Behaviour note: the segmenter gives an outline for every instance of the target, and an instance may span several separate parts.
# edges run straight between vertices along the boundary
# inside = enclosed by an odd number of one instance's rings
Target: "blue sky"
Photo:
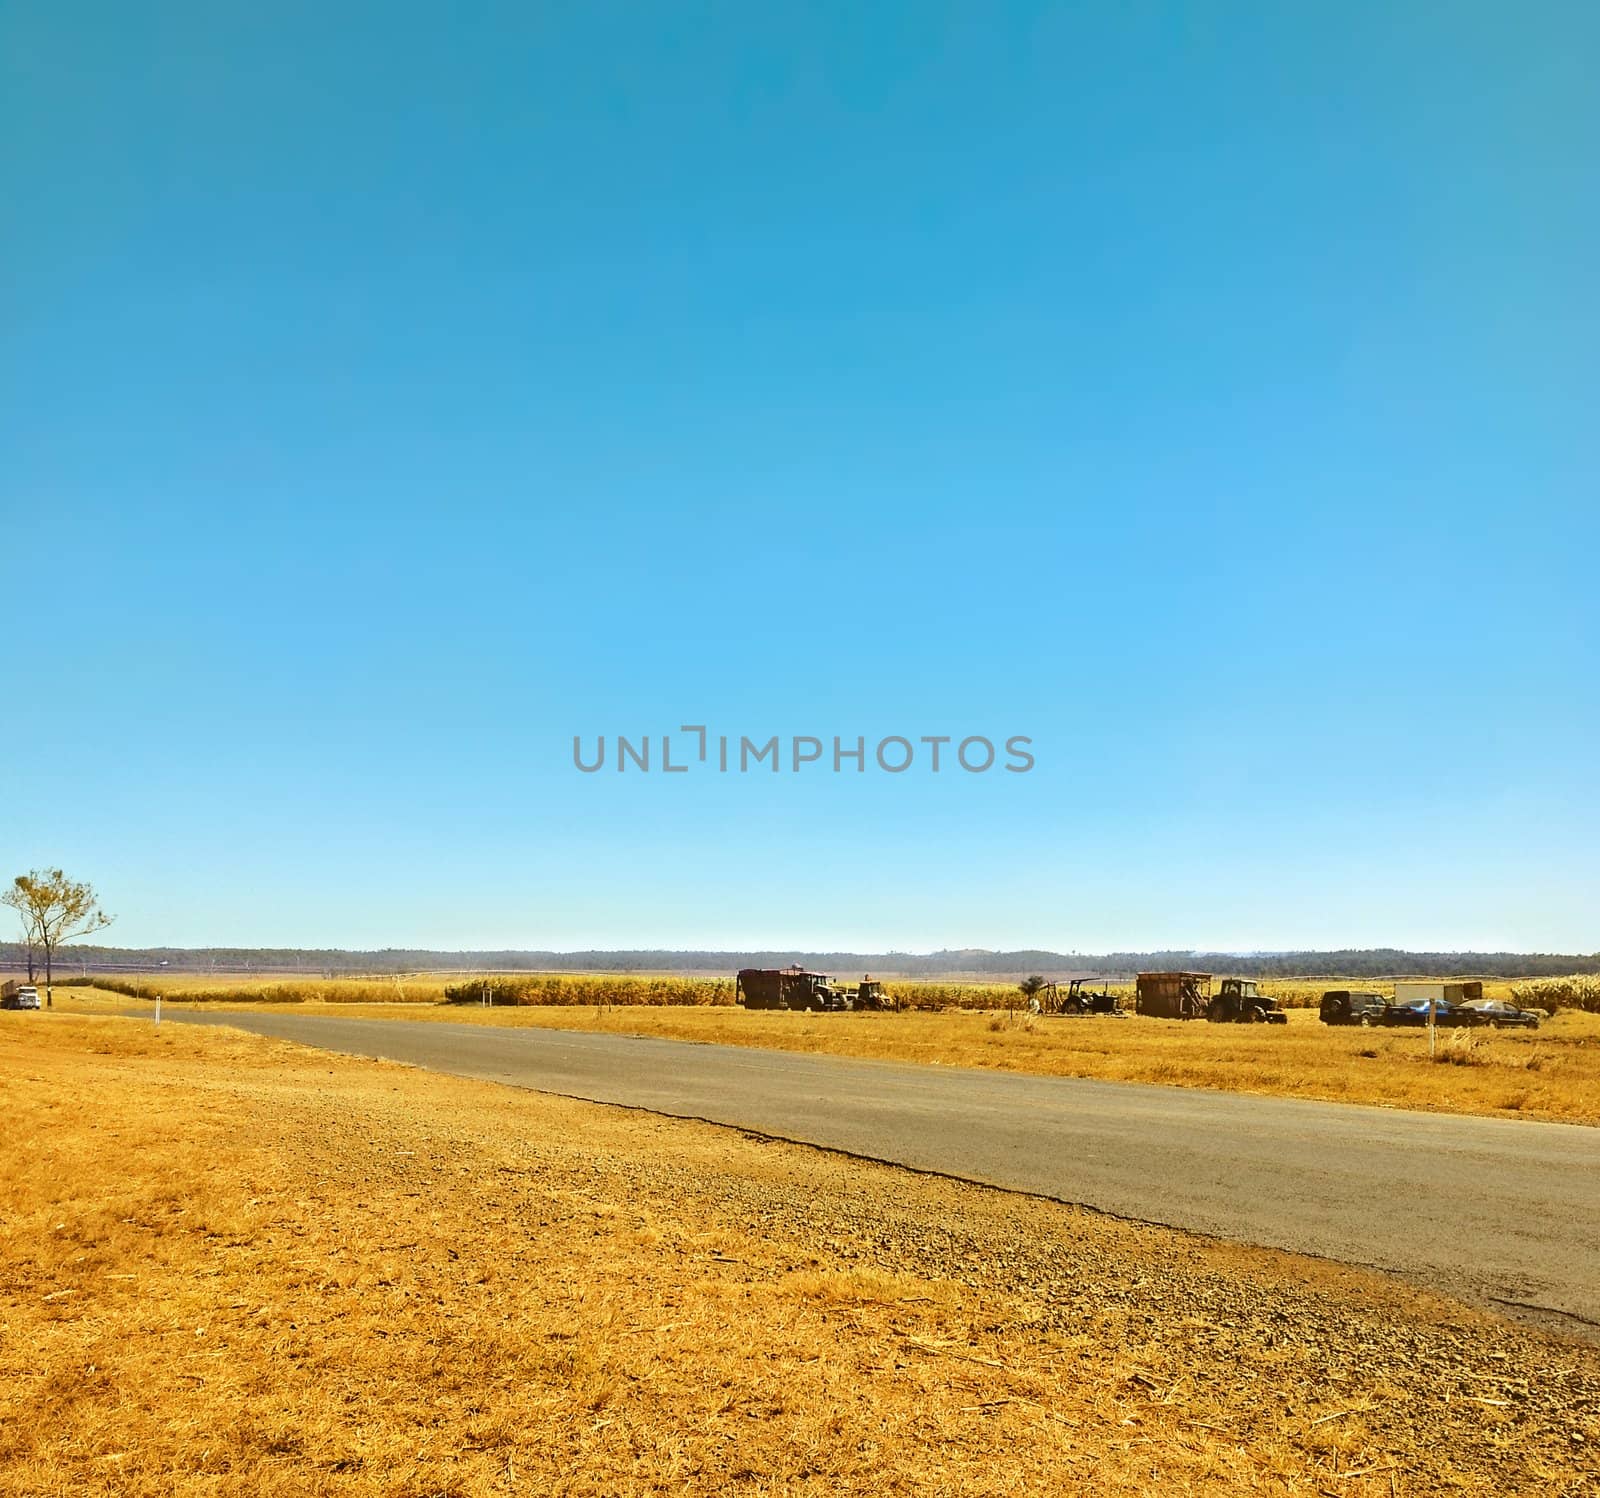
[[[1600,110],[1587,69],[1600,26],[1590,5],[1025,5],[103,6],[21,3],[0,14],[0,530],[11,603],[10,728],[0,745],[0,859],[63,865],[98,884],[124,942],[481,946],[1119,947],[1409,946],[1594,950],[1600,890],[1597,766]],[[577,774],[572,736],[668,734],[685,722],[736,735],[1030,735],[1030,773]]]

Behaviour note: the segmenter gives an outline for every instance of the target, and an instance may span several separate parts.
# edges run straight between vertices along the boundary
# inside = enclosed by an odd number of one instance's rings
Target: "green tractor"
[[[880,1011],[891,1010],[896,1007],[893,999],[888,995],[882,982],[865,975],[859,985],[850,993],[851,1007],[855,1009]]]
[[[1264,1023],[1287,1024],[1287,1016],[1278,1001],[1260,993],[1256,980],[1236,978],[1223,978],[1217,993],[1210,1001],[1206,1010],[1206,1020],[1215,1023]]]

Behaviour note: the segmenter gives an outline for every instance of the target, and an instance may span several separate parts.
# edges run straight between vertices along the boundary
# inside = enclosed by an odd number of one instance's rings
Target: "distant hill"
[[[819,952],[794,949],[738,952],[697,950],[477,951],[231,948],[121,948],[83,945],[58,953],[57,973],[171,971],[240,974],[250,972],[340,975],[478,971],[731,972],[741,967],[779,967],[795,964],[836,974],[866,972],[928,978],[953,977],[1007,979],[1027,974],[1123,976],[1146,970],[1184,969],[1274,977],[1327,976],[1374,978],[1400,975],[1530,977],[1600,972],[1600,955],[1490,952],[1417,952],[1390,948],[1240,953],[1181,951],[1065,953],[1042,950],[996,951],[985,949],[942,950],[928,954]],[[17,943],[0,943],[0,969],[15,970],[25,965],[25,950]]]

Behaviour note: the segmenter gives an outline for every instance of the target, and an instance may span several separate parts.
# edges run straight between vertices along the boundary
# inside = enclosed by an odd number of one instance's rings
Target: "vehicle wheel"
[[[1211,1002],[1204,1015],[1208,1021],[1214,1023],[1220,1023],[1227,1022],[1230,1018],[1225,1004],[1220,998]]]
[[[1266,1017],[1265,1011],[1257,1006],[1251,1006],[1242,1013],[1242,1020],[1246,1023],[1261,1023],[1265,1021]]]
[[[1363,1028],[1371,1028],[1373,1023],[1372,1019],[1370,1015],[1363,1014],[1360,1018],[1358,1023]]]

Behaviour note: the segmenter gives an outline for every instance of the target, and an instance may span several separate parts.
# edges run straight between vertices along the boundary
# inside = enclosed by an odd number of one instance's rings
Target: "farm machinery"
[[[1260,993],[1256,980],[1236,978],[1224,978],[1221,983],[1217,996],[1212,999],[1207,1009],[1206,1018],[1213,1022],[1262,1023],[1287,1024],[1288,1018],[1278,1001]]]
[[[808,1011],[887,1010],[895,1007],[880,981],[865,975],[858,985],[835,985],[831,977],[795,966],[787,969],[743,969],[737,974],[735,1001],[750,1009],[804,1010]]]
[[[850,1001],[849,1007],[856,1009],[873,1010],[890,1010],[896,1007],[895,1001],[889,996],[882,982],[864,974],[861,983],[854,988],[844,990]]]
[[[1080,978],[1071,978],[1064,993],[1058,981],[1052,980],[1043,984],[1034,997],[1038,1012],[1046,1014],[1073,1015],[1101,1014],[1106,1015],[1121,1015],[1120,997],[1110,992],[1109,981]],[[1098,991],[1089,986],[1097,980],[1100,984]]]
[[[1139,973],[1136,988],[1136,1007],[1139,1014],[1178,1019],[1205,1019],[1214,1023],[1262,1023],[1287,1024],[1287,1016],[1278,1001],[1260,993],[1256,980],[1231,977],[1222,979],[1216,993],[1212,993],[1212,974],[1191,972]]]

